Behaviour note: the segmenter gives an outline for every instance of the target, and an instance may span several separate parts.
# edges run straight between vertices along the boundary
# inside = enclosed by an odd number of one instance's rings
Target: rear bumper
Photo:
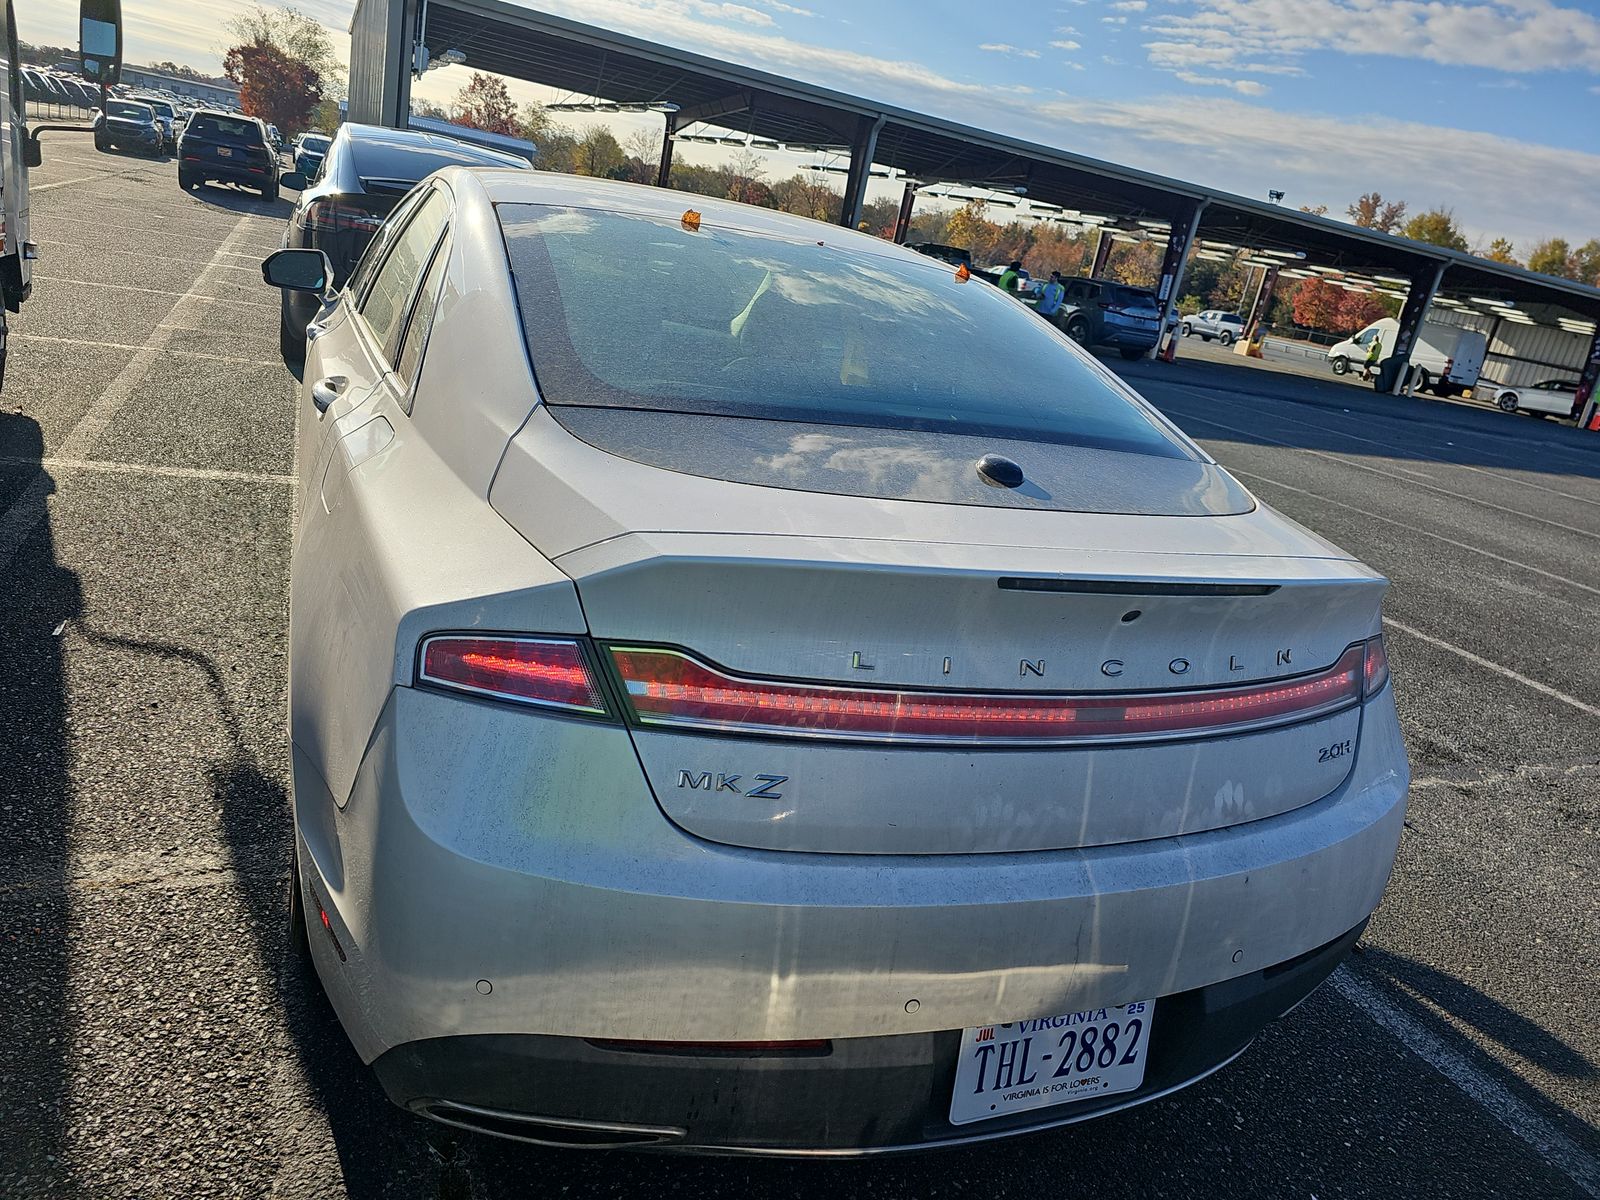
[[[1160,999],[1153,1010],[1153,1033],[1143,1085],[1135,1091],[957,1127],[947,1121],[961,1030],[834,1041],[826,1050],[767,1053],[677,1054],[569,1038],[505,1034],[446,1037],[401,1045],[372,1064],[387,1093],[397,1104],[446,1123],[540,1144],[677,1148],[701,1152],[809,1156],[852,1156],[968,1144],[1082,1121],[1162,1096],[1206,1076],[1240,1054],[1262,1027],[1297,1005],[1335,969],[1365,928],[1365,923],[1297,958],[1221,983]]]
[[[312,948],[324,984],[357,1050],[368,1063],[404,1044],[476,1034],[679,1041],[854,1039],[931,1033],[1184,993],[1260,972],[1339,938],[1373,912],[1386,885],[1401,831],[1409,776],[1390,690],[1366,705],[1354,764],[1335,793],[1285,814],[1215,831],[1093,849],[1003,854],[868,856],[742,850],[690,837],[661,815],[625,729],[396,687],[373,732],[351,793],[341,808],[298,746],[294,755],[295,824],[309,913],[325,908],[334,939],[313,927]]]
[[[190,161],[184,160],[179,164],[185,172],[195,178],[203,181],[232,182],[258,188],[270,185],[276,181],[276,172],[269,167],[258,167],[253,170],[244,164],[227,164],[212,160]]]

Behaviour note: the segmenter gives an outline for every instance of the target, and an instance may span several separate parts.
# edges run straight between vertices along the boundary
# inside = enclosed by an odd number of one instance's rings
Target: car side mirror
[[[327,255],[321,249],[285,248],[272,253],[262,263],[263,280],[270,285],[289,291],[306,292],[326,297],[332,287],[333,271]]]
[[[282,174],[279,181],[281,187],[297,191],[304,190],[308,185],[307,176],[302,172],[295,171]]]

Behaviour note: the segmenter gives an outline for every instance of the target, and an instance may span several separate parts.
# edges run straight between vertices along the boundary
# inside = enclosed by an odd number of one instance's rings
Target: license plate
[[[219,147],[216,152],[219,157],[223,157],[225,158],[232,157],[232,149],[225,147]]]
[[[1043,1018],[968,1029],[963,1034],[949,1118],[956,1125],[1135,1090],[1143,1082],[1153,1011],[1152,1000]]]

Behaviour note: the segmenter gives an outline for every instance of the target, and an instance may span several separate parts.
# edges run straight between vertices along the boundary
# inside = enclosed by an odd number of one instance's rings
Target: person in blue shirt
[[[1037,313],[1053,323],[1057,323],[1065,292],[1059,271],[1052,271],[1049,282],[1041,290],[1036,309]]]

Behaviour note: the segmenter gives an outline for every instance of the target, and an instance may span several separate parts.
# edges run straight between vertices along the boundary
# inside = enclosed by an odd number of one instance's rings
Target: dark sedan
[[[155,111],[148,103],[114,99],[108,101],[103,114],[96,114],[94,121],[94,142],[97,149],[104,152],[114,149],[137,150],[153,157],[161,154],[164,136]]]
[[[334,286],[342,286],[385,217],[417,182],[439,169],[450,165],[531,168],[528,160],[438,134],[346,123],[333,135],[314,183],[299,174],[285,177],[286,186],[305,184],[283,239],[285,247],[320,249],[327,254],[335,273]],[[280,345],[286,361],[298,361],[305,355],[306,329],[320,307],[314,295],[283,291]]]
[[[257,118],[208,110],[197,110],[184,127],[178,143],[180,187],[189,190],[209,181],[230,182],[254,189],[267,201],[277,201],[279,192],[279,169],[277,153],[270,144],[265,127]]]

